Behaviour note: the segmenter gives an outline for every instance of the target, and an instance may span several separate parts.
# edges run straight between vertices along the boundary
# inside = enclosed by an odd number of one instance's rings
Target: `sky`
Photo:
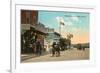
[[[59,30],[60,22],[62,22],[66,25],[61,25],[61,33],[62,37],[67,38],[67,34],[69,33],[73,34],[72,43],[88,43],[89,41],[89,13],[77,12],[70,12],[56,11],[58,12],[50,11],[39,11],[38,14],[39,14],[38,17],[38,21],[43,24],[46,26],[44,27],[54,28],[55,31],[59,33]]]

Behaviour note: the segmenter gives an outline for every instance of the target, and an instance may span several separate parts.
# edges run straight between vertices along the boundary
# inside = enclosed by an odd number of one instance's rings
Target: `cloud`
[[[69,25],[73,25],[73,24],[70,20],[68,21],[64,21],[66,20],[62,17],[57,16],[56,18],[58,22],[62,22],[66,25],[71,26]],[[73,19],[74,19],[74,18],[73,17]]]
[[[79,21],[79,18],[77,16],[73,15],[71,15],[73,16],[69,18],[74,21]]]
[[[66,17],[66,21],[73,21],[78,22],[79,20],[78,16],[74,15],[69,15],[71,16]]]
[[[60,18],[58,15],[56,18],[56,19],[59,23]]]
[[[79,20],[79,18],[77,16],[73,15],[71,15],[71,16],[64,19],[63,17],[57,16],[56,19],[58,22],[63,22],[66,26],[70,26],[75,24],[72,22],[78,22]]]
[[[63,17],[60,17],[60,22],[66,23],[65,22]]]
[[[65,22],[65,25],[69,26],[74,24],[70,21],[66,21],[68,22]]]
[[[63,22],[64,23],[65,22],[63,17],[61,17],[57,16],[56,18],[58,22]]]
[[[71,17],[72,20],[77,21],[78,21],[78,18],[76,17]]]

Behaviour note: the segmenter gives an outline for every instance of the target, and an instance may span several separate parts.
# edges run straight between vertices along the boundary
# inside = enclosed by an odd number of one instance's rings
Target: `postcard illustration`
[[[74,12],[60,11],[56,11],[38,10],[26,10],[22,9],[21,11],[20,9],[20,13],[21,23],[20,21],[21,29],[21,34],[20,32],[21,40],[21,54],[20,59],[21,57],[21,63],[38,62],[56,61],[64,61],[81,60],[89,60],[90,47],[89,44],[90,44],[89,39],[89,13],[85,12]]]

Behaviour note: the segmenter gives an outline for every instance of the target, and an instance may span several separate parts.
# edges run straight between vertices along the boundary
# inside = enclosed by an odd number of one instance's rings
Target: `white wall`
[[[10,14],[9,16],[10,12],[10,0],[1,0],[0,5],[0,35],[1,33],[0,38],[0,50],[1,48],[0,53],[0,73],[8,73],[8,71],[10,66],[9,62],[10,64]],[[37,1],[42,1],[49,2],[53,2],[53,1],[57,2],[61,3],[59,2],[63,2],[66,3],[64,2],[71,4],[79,4],[79,5],[83,4],[88,5],[92,5],[96,7],[96,23],[95,25],[97,26],[97,30],[96,34],[97,33],[96,37],[96,41],[97,45],[95,46],[98,46],[94,49],[97,49],[96,60],[97,65],[94,67],[78,68],[70,68],[62,70],[63,69],[55,70],[51,70],[51,71],[49,70],[41,71],[42,72],[38,71],[33,73],[99,73],[100,65],[100,45],[99,47],[100,41],[100,31],[99,33],[100,29],[100,6],[99,2],[100,4],[99,0],[34,0]],[[28,0],[26,1],[31,1],[29,0]]]

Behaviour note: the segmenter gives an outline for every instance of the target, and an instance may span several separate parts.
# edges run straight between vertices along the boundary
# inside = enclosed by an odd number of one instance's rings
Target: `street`
[[[47,54],[42,56],[36,57],[32,57],[32,56],[31,54],[31,58],[29,58],[25,60],[22,61],[22,63],[36,62],[40,62],[53,61],[61,61],[74,60],[88,60],[89,58],[89,48],[86,48],[85,51],[81,50],[78,50],[74,48],[75,49],[69,50],[61,51],[61,56],[59,57],[52,57],[51,54]]]

